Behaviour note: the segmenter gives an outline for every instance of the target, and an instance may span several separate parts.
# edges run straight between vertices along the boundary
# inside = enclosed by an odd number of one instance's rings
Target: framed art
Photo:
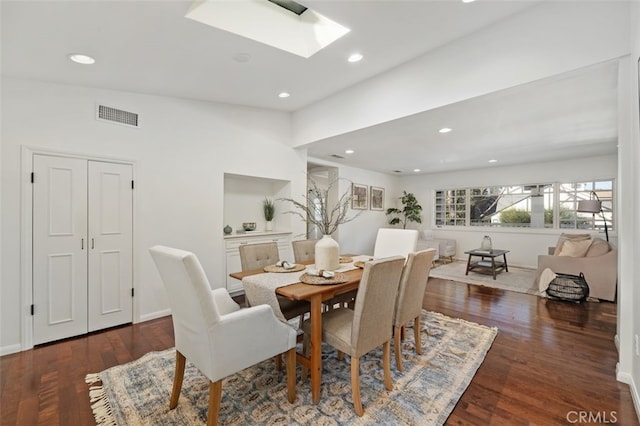
[[[371,186],[370,189],[370,210],[384,210],[384,188],[377,187]]]
[[[352,183],[352,209],[359,209],[364,210],[368,208],[368,185],[363,185]]]

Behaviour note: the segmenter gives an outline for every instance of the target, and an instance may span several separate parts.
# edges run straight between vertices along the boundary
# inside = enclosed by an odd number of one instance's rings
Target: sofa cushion
[[[604,255],[610,251],[609,243],[601,238],[594,238],[585,256],[586,257],[595,257]]]
[[[570,234],[562,233],[558,239],[557,245],[553,254],[557,256],[561,252],[564,242],[568,240],[575,241],[591,240],[591,234]]]
[[[580,257],[584,257],[588,250],[591,245],[591,240],[578,240],[568,239],[562,244],[560,252],[559,251],[558,256]]]

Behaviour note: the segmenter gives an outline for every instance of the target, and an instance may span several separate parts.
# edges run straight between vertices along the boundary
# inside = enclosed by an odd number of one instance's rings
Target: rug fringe
[[[117,423],[113,415],[112,409],[105,390],[102,384],[97,386],[91,386],[89,389],[89,394],[91,407],[97,426],[117,426]],[[85,378],[85,382],[91,385],[101,381],[99,373],[97,374],[88,374]]]

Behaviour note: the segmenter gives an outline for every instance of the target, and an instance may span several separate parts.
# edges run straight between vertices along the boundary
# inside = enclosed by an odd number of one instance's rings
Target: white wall
[[[443,47],[293,113],[293,139],[296,146],[377,124],[478,96],[555,75],[619,57],[628,53],[629,21],[629,6],[627,2],[586,2],[543,2],[492,26]]]
[[[432,229],[435,237],[457,239],[457,258],[465,258],[464,252],[479,247],[483,236],[488,234],[492,239],[494,247],[509,250],[508,261],[509,265],[536,268],[538,254],[547,254],[547,247],[556,245],[558,236],[562,231],[558,229],[492,229],[476,227],[435,227],[433,217],[434,209],[433,202],[435,190],[462,188],[473,186],[485,186],[511,184],[515,185],[522,184],[547,183],[612,178],[617,178],[617,156],[601,156],[603,157],[582,158],[566,161],[499,167],[405,177],[401,182],[401,188],[415,194],[424,210],[424,218],[422,226],[412,226],[418,229]],[[612,232],[609,237],[615,245],[617,237],[617,232]]]
[[[90,155],[118,157],[135,161],[136,189],[134,244],[134,281],[136,289],[137,319],[143,320],[167,313],[168,303],[160,280],[147,250],[151,245],[162,244],[187,249],[197,254],[214,287],[225,285],[225,271],[222,232],[223,225],[223,191],[224,173],[244,174],[291,181],[291,193],[305,193],[306,150],[292,150],[290,146],[290,114],[243,107],[5,78],[2,82],[2,262],[0,351],[19,350],[21,322],[29,320],[27,307],[21,299],[20,251],[21,205],[20,183],[26,179],[29,171],[20,169],[21,145]],[[96,121],[95,102],[139,113],[141,126],[137,129]],[[293,223],[285,227],[295,230],[299,225]],[[296,232],[304,232],[303,226]]]
[[[372,254],[377,230],[381,227],[389,227],[385,213],[386,208],[394,207],[401,190],[398,185],[400,181],[398,177],[343,165],[310,157],[309,162],[321,165],[337,167],[340,180],[339,187],[339,195],[350,189],[351,183],[385,188],[385,203],[383,211],[363,210],[351,210],[351,215],[361,212],[355,220],[339,227],[338,238],[341,253],[358,254]]]
[[[640,265],[637,260],[640,255],[640,228],[638,221],[640,206],[640,174],[637,169],[640,162],[640,135],[639,86],[640,70],[637,65],[640,58],[640,3],[634,2],[631,8],[630,19],[632,31],[630,39],[631,55],[621,62],[621,78],[625,83],[620,89],[620,124],[621,128],[620,143],[620,177],[624,186],[624,210],[627,214],[622,218],[625,231],[620,237],[620,247],[618,311],[618,332],[617,339],[620,355],[617,371],[617,379],[630,385],[631,391],[637,414],[640,421],[640,354],[637,353],[635,340],[640,336],[640,315],[636,309],[640,304],[640,291],[637,286],[640,275]]]

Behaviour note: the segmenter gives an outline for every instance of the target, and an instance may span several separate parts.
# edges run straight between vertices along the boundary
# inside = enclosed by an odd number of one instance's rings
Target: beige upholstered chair
[[[422,354],[422,347],[420,335],[420,320],[423,300],[426,285],[433,258],[436,252],[434,248],[414,253],[410,253],[409,255],[401,277],[396,304],[393,336],[394,334],[394,344],[396,364],[398,370],[403,371],[401,352],[401,339],[406,323],[412,319],[414,322],[414,329],[415,349],[417,354]]]
[[[355,302],[354,309],[342,308],[336,309],[323,314],[322,321],[323,332],[322,337],[324,341],[335,348],[340,352],[351,356],[351,377],[352,395],[355,411],[358,416],[362,416],[364,412],[360,397],[359,374],[360,357],[383,344],[383,365],[385,386],[388,391],[393,389],[390,367],[390,343],[392,336],[392,329],[395,304],[400,278],[405,261],[401,256],[387,258],[366,262]],[[308,353],[310,322],[305,320],[303,327],[305,331],[304,350]]]
[[[163,246],[154,246],[150,250],[167,292],[170,303],[175,336],[176,364],[173,388],[170,400],[170,409],[176,408],[180,394],[186,359],[193,363],[210,381],[208,425],[217,424],[222,392],[222,379],[257,363],[282,353],[287,353],[287,381],[289,402],[295,401],[295,355],[296,333],[294,329],[278,320],[269,306],[265,305],[242,309],[231,298],[225,289],[220,288],[212,290],[199,261],[193,253]]]
[[[241,245],[239,249],[242,271],[254,270],[264,268],[265,266],[272,265],[279,261],[279,254],[276,241],[271,243],[249,244]],[[301,316],[310,311],[310,304],[306,301],[292,301],[284,297],[278,296],[278,301],[284,317],[289,319]]]
[[[268,242],[270,243],[248,244],[239,245],[239,250],[241,262],[241,267],[242,271],[254,270],[263,268],[269,265],[273,265],[280,260],[278,248],[276,242]]]
[[[373,258],[383,258],[393,256],[402,256],[406,259],[409,253],[416,251],[416,247],[419,234],[417,230],[396,229],[386,228],[379,228],[375,242]]]
[[[319,240],[309,240],[300,240],[292,241],[294,260],[297,263],[308,261],[313,261],[315,257],[315,245]]]

